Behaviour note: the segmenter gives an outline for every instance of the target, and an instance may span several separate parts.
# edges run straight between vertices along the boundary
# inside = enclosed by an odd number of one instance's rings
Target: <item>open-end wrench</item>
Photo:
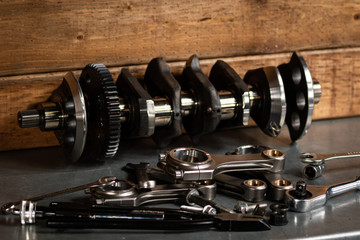
[[[11,202],[4,204],[1,208],[1,214],[9,214],[20,215],[22,224],[26,222],[31,222],[35,221],[35,216],[25,216],[24,213],[29,209],[35,209],[37,201],[45,199],[64,194],[79,191],[84,190],[90,187],[102,187],[110,185],[114,183],[117,177],[103,177],[93,182],[78,186],[69,188],[54,192],[34,197],[19,201]],[[20,206],[20,209],[15,207]]]
[[[275,149],[266,149],[261,152],[262,153],[238,155],[212,155],[202,150],[194,148],[174,148],[158,159],[161,163],[163,170],[169,174],[174,181],[180,180],[181,181],[188,181],[211,180],[218,174],[227,172],[246,171],[261,171],[278,172],[284,169],[285,154]]]
[[[290,190],[286,191],[285,196],[285,203],[287,203],[292,211],[301,212],[306,212],[311,210],[322,206],[331,198],[349,191],[356,190],[360,190],[360,175],[353,180],[332,185],[328,186],[322,186],[312,185],[306,186],[306,182],[302,181],[297,182],[295,189]]]
[[[313,153],[302,153],[300,157],[302,162],[309,165],[305,165],[303,172],[305,176],[309,179],[316,179],[316,178],[321,176],[326,170],[325,162],[332,160],[348,158],[353,158],[357,157],[358,159],[360,156],[360,152],[348,152],[346,153],[325,154]]]
[[[54,192],[34,197],[26,199],[26,201],[36,202],[37,201],[64,194],[78,191],[88,189],[86,188],[93,187],[102,187],[113,184],[115,182],[116,178],[117,177],[103,177],[93,182],[78,186],[69,188]],[[1,208],[2,215],[3,214],[8,214],[13,213],[14,208],[19,205],[24,201],[22,200],[19,201],[6,203]]]

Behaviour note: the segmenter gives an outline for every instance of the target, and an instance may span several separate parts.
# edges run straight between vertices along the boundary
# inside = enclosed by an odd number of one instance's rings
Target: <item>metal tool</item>
[[[38,201],[41,200],[50,198],[56,196],[68,193],[84,190],[91,187],[104,187],[109,186],[115,183],[116,181],[116,177],[104,177],[97,180],[97,181],[78,186],[69,188],[54,192],[34,197],[14,202],[10,202],[2,206],[1,209],[2,214],[19,214],[19,212],[14,212],[14,210],[18,205],[22,204],[23,207],[29,203],[33,204],[29,207],[31,208],[35,207],[33,203]]]
[[[199,142],[201,136],[215,130],[221,120],[225,125],[232,126],[247,125],[250,115],[265,134],[275,137],[279,134],[285,121],[289,127],[291,139],[294,141],[302,137],[310,127],[314,105],[320,101],[321,89],[319,82],[313,82],[307,66],[303,58],[294,53],[289,63],[283,64],[277,67],[266,67],[248,71],[243,80],[225,61],[217,61],[211,70],[209,78],[202,72],[198,58],[195,54],[187,61],[179,81],[173,76],[167,63],[162,58],[155,58],[149,63],[144,77],[145,89],[127,68],[123,68],[118,78],[116,86],[108,69],[100,63],[89,64],[83,69],[78,82],[72,73],[66,74],[61,85],[45,103],[40,103],[36,109],[25,110],[18,113],[18,123],[21,128],[38,126],[43,131],[54,131],[68,158],[74,161],[83,160],[94,160],[101,161],[111,158],[116,154],[121,137],[153,136],[154,141],[161,147],[168,145],[172,139],[182,134],[182,123],[194,143]]]
[[[306,212],[319,207],[324,206],[327,200],[338,195],[354,190],[360,190],[360,177],[357,177],[353,180],[328,186],[321,186],[311,185],[307,186],[305,182],[301,181],[297,182],[296,189],[286,191],[285,196],[285,203],[287,203],[292,211],[301,212]]]
[[[213,199],[216,194],[216,184],[212,182],[208,181],[174,184],[167,184],[157,185],[150,190],[142,190],[130,181],[118,179],[111,185],[100,187],[91,187],[86,190],[86,193],[92,194],[92,201],[98,204],[109,204],[119,206],[139,206],[148,203],[155,203],[173,201],[183,199],[185,194],[186,194],[190,191],[195,189],[200,192],[203,197],[207,199]]]
[[[122,229],[183,230],[187,230],[203,228],[213,228],[225,231],[256,231],[269,230],[270,226],[264,220],[261,216],[257,216],[237,214],[224,214],[226,213],[212,215],[177,209],[165,208],[121,207],[85,204],[70,202],[53,202],[47,207],[43,206],[31,207],[25,207],[16,211],[21,211],[21,216],[26,216],[26,220],[21,224],[33,224],[41,220],[47,220],[48,227],[67,228],[117,228]],[[36,202],[32,203],[36,206]]]
[[[326,169],[325,163],[331,160],[335,160],[347,158],[359,158],[360,156],[360,152],[348,152],[346,153],[325,154],[313,153],[303,153],[300,157],[302,162],[309,165],[305,166],[303,170],[304,175],[309,179],[315,179],[319,177],[324,173],[325,173]]]
[[[281,152],[275,149],[268,149],[263,151],[259,154],[233,155],[212,155],[202,150],[194,148],[176,148],[167,152],[165,159],[160,159],[160,165],[165,172],[174,180],[189,181],[212,180],[218,174],[237,171],[263,171],[278,172],[284,169],[285,155]]]
[[[172,230],[185,230],[210,229],[214,228],[223,231],[259,231],[270,230],[270,225],[264,220],[262,216],[258,216],[243,214],[222,213],[214,215],[199,213],[195,213],[177,209],[155,208],[126,208],[104,207],[95,206],[75,208],[70,205],[70,209],[66,208],[66,204],[60,203],[60,206],[51,207],[46,210],[51,214],[47,214],[47,226],[58,228],[107,228],[130,229]]]

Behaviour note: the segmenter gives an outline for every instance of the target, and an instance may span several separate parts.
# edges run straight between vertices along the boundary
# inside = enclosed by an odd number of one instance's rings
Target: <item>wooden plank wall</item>
[[[185,60],[195,52],[200,57],[203,70],[207,75],[214,61],[220,58],[230,63],[242,77],[247,70],[263,66],[277,65],[288,61],[292,50],[301,52],[307,62],[313,77],[322,84],[323,94],[320,104],[315,107],[314,119],[355,116],[360,114],[360,1],[330,0],[311,1],[307,0],[290,1],[268,0],[242,0],[238,1],[224,0],[217,1],[165,0],[151,1],[137,0],[129,1],[115,0],[99,1],[81,0],[77,1],[57,0],[35,1],[14,0],[0,2],[0,150],[7,150],[55,145],[57,142],[52,133],[43,133],[36,129],[21,129],[17,127],[16,118],[17,111],[30,107],[35,103],[45,101],[59,84],[66,71],[73,70],[79,74],[82,67],[91,62],[101,62],[109,66],[115,79],[122,66],[129,66],[134,74],[141,78],[148,62],[155,57],[162,56],[168,61],[174,74],[180,73]]]

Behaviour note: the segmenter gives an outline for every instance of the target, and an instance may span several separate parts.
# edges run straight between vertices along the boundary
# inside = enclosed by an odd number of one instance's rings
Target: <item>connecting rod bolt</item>
[[[191,206],[183,205],[179,207],[181,208],[179,209],[186,211],[198,213],[203,213],[211,215],[216,215],[217,213],[216,209],[209,205],[203,206],[205,207],[201,207]]]
[[[263,203],[255,204],[256,203],[248,204],[247,202],[243,201],[239,201],[235,204],[234,209],[234,211],[238,213],[247,214],[254,214],[255,210],[262,208],[262,209],[267,207],[267,203]]]
[[[210,200],[204,198],[200,196],[198,191],[196,189],[192,189],[194,190],[189,191],[185,198],[186,202],[190,205],[196,204],[202,207],[209,205],[215,209],[218,213],[233,213],[233,211],[222,206]]]

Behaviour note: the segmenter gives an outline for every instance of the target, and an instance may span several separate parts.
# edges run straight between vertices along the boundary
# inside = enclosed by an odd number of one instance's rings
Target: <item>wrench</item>
[[[313,153],[302,153],[300,157],[302,162],[309,165],[305,165],[303,172],[304,174],[307,178],[312,180],[317,178],[321,176],[326,170],[325,162],[332,160],[347,158],[349,158],[360,157],[360,152],[348,152],[346,153],[325,154]]]
[[[306,212],[311,210],[322,206],[326,204],[327,200],[338,195],[345,193],[352,190],[360,190],[360,175],[353,180],[332,185],[328,186],[322,186],[312,185],[306,186],[306,182],[302,181],[297,182],[296,188],[291,190],[287,190],[285,194],[285,203],[287,203],[292,211],[301,212]]]
[[[20,213],[18,211],[14,212],[16,206],[25,204],[23,203],[26,202],[37,202],[37,201],[64,194],[78,191],[86,189],[90,187],[98,187],[102,186],[102,187],[110,185],[114,183],[116,179],[116,177],[103,177],[93,182],[78,186],[69,188],[54,192],[38,196],[24,200],[14,202],[10,202],[5,204],[1,207],[1,210],[2,214],[14,214],[16,215]]]
[[[218,174],[227,172],[244,171],[263,171],[278,172],[284,169],[285,154],[275,149],[266,149],[261,152],[262,153],[238,155],[212,155],[202,150],[194,148],[176,148],[171,150],[161,157],[159,157],[159,163],[165,172],[167,172],[172,178],[175,181],[179,180],[184,181],[212,180]]]

